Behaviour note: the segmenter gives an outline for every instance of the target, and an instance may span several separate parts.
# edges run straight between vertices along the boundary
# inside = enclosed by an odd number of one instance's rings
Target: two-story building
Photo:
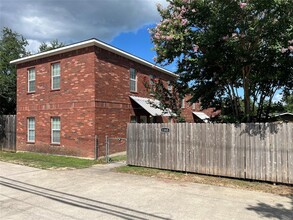
[[[126,137],[127,122],[168,122],[168,114],[154,107],[148,102],[149,94],[144,85],[145,81],[160,77],[164,82],[176,80],[177,75],[133,55],[95,39],[85,41],[12,61],[17,67],[17,151],[33,151],[56,154],[61,154],[94,158],[96,154],[100,156],[105,154],[105,137]],[[124,146],[119,144],[111,148],[111,153],[125,150]]]

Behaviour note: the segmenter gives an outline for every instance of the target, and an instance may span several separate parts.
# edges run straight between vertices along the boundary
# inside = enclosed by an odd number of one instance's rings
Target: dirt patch
[[[257,191],[269,193],[276,194],[284,196],[293,196],[293,185],[276,184],[264,182],[245,180],[214,176],[204,175],[200,174],[186,173],[148,168],[143,167],[125,166],[120,167],[112,169],[117,172],[133,174],[153,177],[154,178],[159,178],[165,181],[170,181],[189,182],[227,187],[238,189],[248,190],[253,191]]]

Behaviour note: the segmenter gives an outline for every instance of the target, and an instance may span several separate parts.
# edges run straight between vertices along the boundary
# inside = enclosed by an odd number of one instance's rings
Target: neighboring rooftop
[[[112,46],[104,42],[100,41],[96,39],[91,39],[84,41],[77,43],[76,43],[59,48],[44,52],[17,59],[10,62],[12,64],[19,64],[51,56],[58,54],[67,52],[92,46],[96,46],[98,47],[114,53],[141,64],[152,68],[166,74],[174,77],[178,77],[178,75],[174,73],[163,68],[159,67],[154,64],[143,59],[133,55],[127,52]]]

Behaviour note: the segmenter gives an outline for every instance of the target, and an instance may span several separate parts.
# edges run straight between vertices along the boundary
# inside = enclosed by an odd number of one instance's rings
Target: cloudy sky
[[[165,0],[0,0],[0,28],[8,27],[24,36],[30,44],[28,48],[31,52],[36,53],[41,42],[49,42],[54,39],[57,39],[65,44],[69,44],[92,38],[96,38],[138,56],[151,61],[155,53],[151,50],[152,46],[147,29],[155,24],[161,19],[156,9],[156,4],[159,3],[166,7],[167,4]]]

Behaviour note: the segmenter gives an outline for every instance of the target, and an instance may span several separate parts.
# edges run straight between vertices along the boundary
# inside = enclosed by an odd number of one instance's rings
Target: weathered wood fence
[[[0,148],[1,150],[14,151],[16,150],[16,116],[14,115],[0,115]]]
[[[127,164],[132,165],[141,166],[172,170],[241,178],[293,184],[293,123],[288,123],[276,124],[272,123],[250,124],[175,124],[128,124],[127,133],[128,146],[127,147]]]

